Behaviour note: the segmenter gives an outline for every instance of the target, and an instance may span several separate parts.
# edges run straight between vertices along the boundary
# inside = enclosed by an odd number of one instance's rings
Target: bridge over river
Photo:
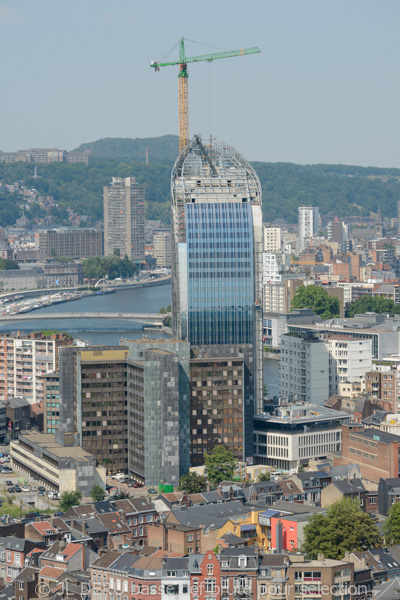
[[[162,326],[165,318],[172,315],[169,313],[126,313],[118,312],[114,313],[110,312],[79,312],[51,313],[41,313],[35,314],[35,311],[27,313],[22,313],[10,315],[4,315],[0,316],[0,323],[5,322],[46,320],[69,319],[115,319],[136,321],[145,324]]]

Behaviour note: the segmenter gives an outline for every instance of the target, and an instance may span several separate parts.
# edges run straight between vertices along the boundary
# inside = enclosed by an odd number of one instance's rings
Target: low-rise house
[[[257,598],[260,600],[281,600],[286,597],[286,572],[289,561],[287,554],[271,554],[269,555],[264,555],[261,559],[259,567],[259,574],[257,580]]]
[[[336,480],[331,483],[322,490],[321,497],[321,507],[328,507],[335,502],[345,498],[349,498],[356,501],[364,513],[367,509],[367,490],[360,479],[355,479],[351,481],[345,480]]]
[[[287,589],[286,600],[297,600],[297,598],[312,597],[316,596],[321,597],[325,600],[336,600],[336,598],[350,598],[352,593],[354,581],[354,564],[347,560],[337,560],[327,559],[322,556],[317,560],[307,560],[304,555],[290,555],[287,570]]]
[[[123,521],[119,513],[114,512],[112,513],[98,514],[97,519],[101,522],[103,526],[107,527],[109,531],[108,535],[109,545],[109,549],[117,549],[127,544],[127,541],[131,533],[129,526]]]
[[[14,583],[14,592],[15,600],[30,600],[36,596],[36,588],[38,581],[38,575],[39,571],[37,568],[28,566],[23,569],[15,578]]]
[[[222,597],[233,598],[241,597],[242,598],[257,599],[258,555],[254,548],[247,547],[245,548],[231,548],[223,549],[219,555],[220,563],[221,585],[221,593]]]
[[[47,566],[61,569],[65,571],[75,571],[84,570],[89,567],[92,561],[96,559],[96,554],[89,548],[77,543],[72,542],[66,545],[64,542],[56,541],[40,556],[39,565],[41,568]]]
[[[321,505],[321,492],[331,481],[331,475],[326,472],[312,471],[309,472],[297,473],[291,476],[290,478],[297,486],[303,494],[304,500],[304,504],[319,506]]]
[[[390,509],[396,502],[400,501],[400,478],[389,478],[383,479],[382,477],[379,481],[378,490],[378,510],[379,514],[387,516]]]
[[[49,545],[58,539],[61,539],[61,531],[57,528],[51,525],[50,521],[36,521],[25,525],[25,536],[30,539],[39,542],[44,542],[47,546]]]

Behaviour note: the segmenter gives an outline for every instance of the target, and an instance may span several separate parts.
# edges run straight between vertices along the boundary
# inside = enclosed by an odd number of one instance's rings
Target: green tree
[[[356,501],[345,498],[332,504],[326,513],[314,515],[304,529],[305,538],[302,548],[309,558],[316,559],[318,554],[322,553],[325,557],[333,559],[342,559],[345,552],[352,550],[361,551],[371,547],[379,547],[382,541],[379,530],[370,515],[362,512]]]
[[[214,447],[210,454],[206,453],[204,455],[204,463],[207,468],[207,474],[209,482],[214,486],[218,486],[221,481],[231,479],[234,473],[234,469],[237,462],[232,453],[223,446],[219,445]]]
[[[91,496],[94,502],[96,502],[103,501],[105,497],[105,491],[100,485],[96,485],[92,488],[91,492]]]
[[[189,473],[180,477],[180,482],[179,489],[189,494],[200,493],[206,491],[207,487],[207,483],[206,478],[197,474],[198,473],[189,472]]]
[[[400,543],[400,502],[396,502],[389,511],[387,520],[384,525],[384,533],[385,541],[387,545],[396,545]]]
[[[384,313],[396,313],[400,312],[400,305],[395,305],[393,300],[380,297],[381,296],[372,296],[365,294],[360,298],[352,303],[349,303],[346,309],[346,317],[354,317],[355,314],[362,314],[366,312],[374,312],[379,314]]]
[[[118,492],[112,496],[112,499],[115,500],[119,500],[128,499],[130,498],[130,494],[122,491],[120,491]]]
[[[1,259],[0,257],[0,270],[8,270],[19,269],[19,265],[16,261],[9,259]]]
[[[60,506],[61,510],[65,512],[72,507],[80,504],[82,498],[82,494],[80,490],[77,490],[69,492],[65,491],[61,496],[60,501]]]
[[[338,298],[334,298],[329,296],[326,290],[319,286],[311,285],[306,286],[302,285],[297,290],[291,304],[293,309],[307,308],[311,309],[318,315],[325,319],[339,316],[340,312],[340,303]]]
[[[270,480],[270,472],[268,471],[265,473],[261,473],[258,478],[258,481],[261,482],[266,482]]]

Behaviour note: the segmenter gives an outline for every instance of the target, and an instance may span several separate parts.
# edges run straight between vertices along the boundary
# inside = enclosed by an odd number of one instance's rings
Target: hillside
[[[89,143],[81,144],[76,150],[81,151],[91,149],[93,159],[111,159],[125,161],[145,162],[146,156],[146,148],[149,148],[149,162],[154,163],[173,163],[178,155],[178,136],[172,135],[167,135],[154,138],[138,138],[134,139],[128,138],[105,138]]]
[[[95,158],[88,167],[82,164],[51,163],[37,165],[39,178],[33,179],[34,163],[0,163],[0,179],[4,184],[22,180],[30,187],[36,187],[41,194],[53,196],[59,205],[51,210],[58,223],[64,223],[67,215],[65,208],[69,206],[77,212],[88,215],[90,223],[102,218],[103,206],[102,188],[110,182],[112,176],[135,176],[138,182],[146,187],[146,218],[151,219],[169,220],[170,182],[171,169],[177,152],[177,137],[172,135],[158,138],[136,140],[112,138],[81,145],[81,149],[92,147]],[[397,211],[397,202],[400,198],[400,169],[385,169],[340,165],[311,165],[305,166],[288,163],[276,163],[254,162],[254,166],[259,176],[263,191],[263,212],[266,221],[282,218],[289,222],[297,222],[297,206],[307,204],[318,205],[322,214],[332,213],[340,217],[355,215],[367,216],[380,205],[383,216],[394,217]],[[11,225],[22,211],[22,207],[15,195],[7,193],[0,193],[0,225]],[[145,147],[149,148],[150,164],[145,164]],[[28,216],[43,216],[35,208]],[[132,156],[140,157],[135,161]]]

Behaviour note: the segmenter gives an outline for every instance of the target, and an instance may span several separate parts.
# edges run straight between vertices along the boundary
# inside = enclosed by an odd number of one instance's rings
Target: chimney
[[[277,555],[282,553],[283,545],[283,530],[282,521],[278,520],[275,531],[276,537],[276,544],[275,542],[276,547],[276,551]]]

